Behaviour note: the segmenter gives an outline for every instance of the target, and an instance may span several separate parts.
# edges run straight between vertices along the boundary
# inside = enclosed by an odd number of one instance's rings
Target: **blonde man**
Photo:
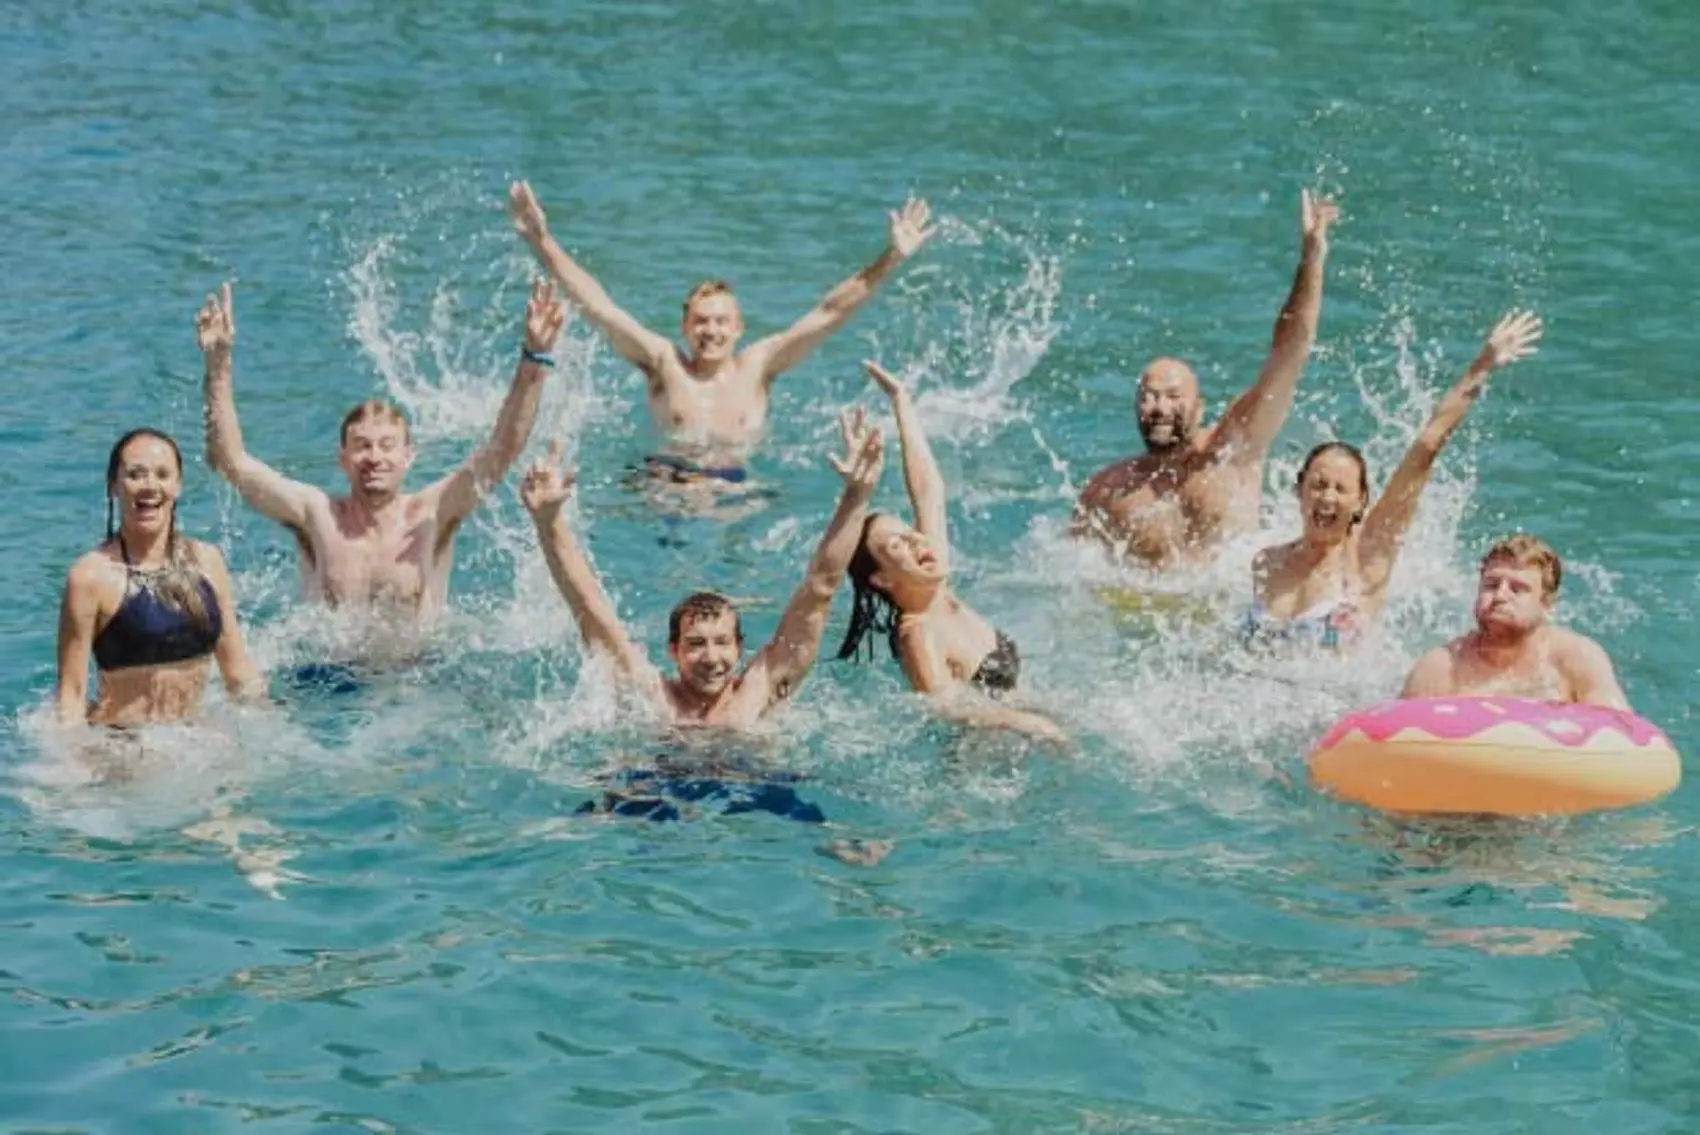
[[[1532,535],[1518,534],[1497,541],[1482,558],[1475,607],[1476,629],[1422,656],[1410,672],[1403,687],[1402,697],[1501,696],[1593,704],[1627,711],[1630,707],[1605,650],[1588,637],[1550,624],[1562,575],[1562,562],[1550,546]]]
[[[219,296],[209,296],[197,319],[197,338],[205,359],[206,449],[209,463],[255,510],[289,529],[298,543],[308,596],[337,607],[375,607],[416,620],[437,613],[445,603],[454,539],[463,521],[520,456],[534,425],[549,355],[566,317],[552,286],[539,279],[533,286],[526,315],[524,346],[514,379],[489,440],[457,468],[420,492],[404,492],[404,479],[415,458],[407,422],[397,407],[381,401],[366,401],[349,412],[341,425],[339,462],[349,481],[349,494],[339,497],[285,476],[247,452],[235,409],[231,359],[236,330],[229,283]]]
[[[568,255],[551,234],[544,211],[527,182],[519,181],[510,188],[510,207],[516,229],[584,316],[604,334],[614,350],[646,376],[650,409],[658,432],[686,456],[651,457],[651,465],[677,479],[741,481],[745,475],[741,464],[759,441],[767,421],[771,384],[780,374],[796,366],[851,319],[881,285],[933,235],[927,203],[912,199],[889,216],[890,241],[881,256],[829,292],[816,306],[783,331],[756,341],[741,352],[736,347],[745,329],[738,301],[726,281],[710,280],[691,290],[684,303],[681,330],[687,349],[681,350],[668,338],[642,325],[613,301],[597,280]]]

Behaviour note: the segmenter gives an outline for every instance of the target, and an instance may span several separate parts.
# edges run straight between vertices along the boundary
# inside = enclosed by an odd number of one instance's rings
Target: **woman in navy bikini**
[[[1380,615],[1397,556],[1438,454],[1484,389],[1493,370],[1533,354],[1543,329],[1538,317],[1528,311],[1503,317],[1463,377],[1442,399],[1393,474],[1382,497],[1366,512],[1369,494],[1367,466],[1359,449],[1337,441],[1318,446],[1309,453],[1296,479],[1303,529],[1299,540],[1261,550],[1252,563],[1256,599],[1244,626],[1251,643],[1284,643],[1335,648],[1354,643]]]
[[[176,443],[164,433],[142,428],[122,436],[112,449],[107,468],[108,532],[106,541],[77,561],[68,573],[59,626],[57,701],[61,722],[125,727],[180,720],[196,713],[205,686],[209,659],[215,659],[228,689],[239,696],[259,696],[261,676],[245,648],[236,616],[231,581],[224,559],[214,546],[179,535],[175,522],[176,504],[182,490],[182,459]],[[99,695],[89,702],[89,658],[92,653],[100,673]]]
[[[950,587],[945,488],[907,388],[882,366],[866,363],[871,378],[891,397],[901,442],[905,480],[917,524],[913,529],[892,514],[870,513],[848,572],[855,594],[851,622],[837,657],[855,658],[869,634],[882,632],[914,689],[927,696],[942,716],[962,724],[1013,729],[1046,740],[1062,740],[1063,732],[1047,718],[990,700],[1015,690],[1021,668],[1016,643],[960,600]],[[977,691],[990,697],[963,696]]]

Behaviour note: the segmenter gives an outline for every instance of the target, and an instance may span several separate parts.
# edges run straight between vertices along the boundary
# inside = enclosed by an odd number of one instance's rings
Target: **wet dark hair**
[[[872,525],[884,514],[871,513],[864,522],[856,550],[849,563],[847,573],[853,589],[853,603],[849,625],[836,657],[840,660],[861,656],[863,643],[871,633],[885,634],[893,658],[900,657],[898,642],[899,612],[890,594],[873,582],[872,578],[879,566],[870,549],[868,540]],[[874,646],[868,643],[868,657],[873,657]]]
[[[1348,443],[1337,441],[1320,443],[1310,451],[1303,462],[1295,480],[1295,489],[1301,489],[1308,473],[1315,461],[1324,456],[1333,453],[1343,454],[1354,462],[1359,474],[1360,490],[1366,504],[1370,493],[1366,459],[1358,448]],[[1362,522],[1364,514],[1361,507],[1353,514],[1353,523]]]
[[[175,524],[177,509],[173,500],[168,521],[167,566],[149,583],[150,589],[167,607],[184,613],[202,630],[211,630],[211,619],[201,585],[205,578],[190,558],[186,541],[178,535]],[[180,449],[172,437],[158,430],[144,427],[123,434],[112,447],[107,465],[107,540],[122,540],[116,520],[115,510],[118,484],[124,450],[133,442],[140,439],[155,439],[169,446],[180,480],[184,469]]]
[[[735,605],[730,599],[716,592],[696,592],[681,601],[670,611],[668,642],[670,646],[678,643],[686,622],[715,618],[729,611],[733,616],[735,637],[740,646],[744,643],[740,617]]]

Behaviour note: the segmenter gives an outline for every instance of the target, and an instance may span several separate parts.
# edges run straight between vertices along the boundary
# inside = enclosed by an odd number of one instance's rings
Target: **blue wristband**
[[[525,347],[522,351],[522,357],[525,361],[546,367],[555,367],[555,361],[552,355],[537,352]]]

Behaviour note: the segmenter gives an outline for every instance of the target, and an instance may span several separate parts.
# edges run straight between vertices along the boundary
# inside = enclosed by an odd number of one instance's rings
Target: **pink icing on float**
[[[1499,697],[1449,697],[1390,700],[1347,715],[1324,736],[1310,755],[1311,779],[1325,792],[1387,811],[1516,815],[1577,813],[1644,803],[1670,792],[1680,781],[1680,759],[1665,733],[1633,713],[1588,705]]]

